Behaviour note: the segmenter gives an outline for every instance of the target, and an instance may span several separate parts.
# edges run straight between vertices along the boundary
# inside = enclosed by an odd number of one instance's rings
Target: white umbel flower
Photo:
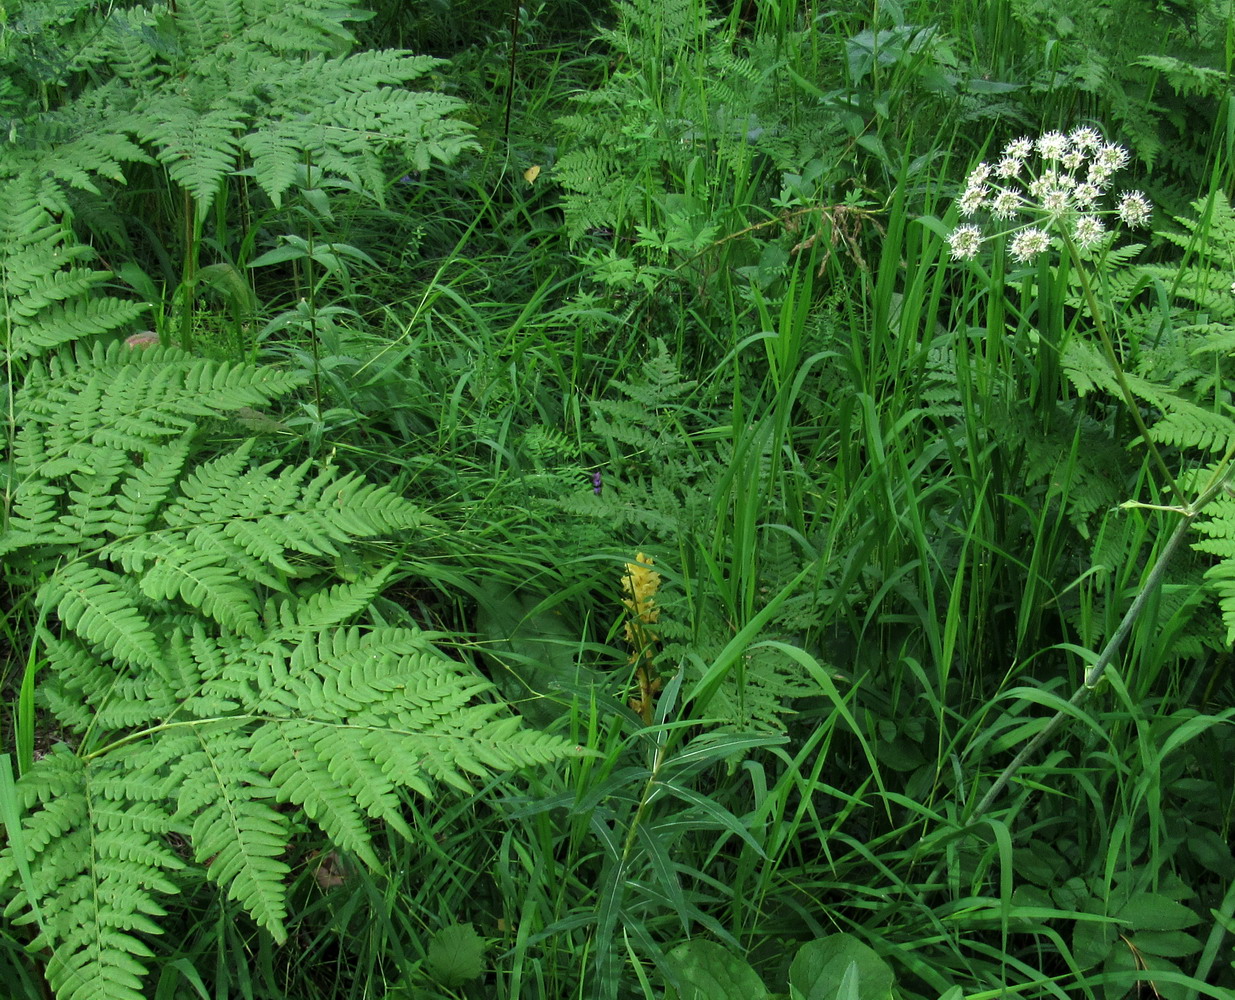
[[[1013,259],[1020,263],[1028,263],[1045,251],[1049,246],[1049,238],[1045,232],[1036,228],[1027,228],[1016,234],[1011,243],[1009,251]]]
[[[1101,242],[1106,233],[1105,228],[1101,220],[1091,215],[1083,215],[1077,221],[1073,233],[1073,240],[1083,249],[1090,249]]]
[[[1152,213],[1152,207],[1143,193],[1138,191],[1132,191],[1124,194],[1119,203],[1117,210],[1120,220],[1129,226],[1135,228],[1147,226]]]
[[[1049,248],[1052,235],[1086,250],[1099,246],[1110,235],[1102,216],[1117,216],[1121,223],[1132,228],[1148,226],[1153,210],[1148,198],[1140,191],[1125,192],[1114,210],[1100,207],[1114,174],[1129,164],[1129,152],[1118,144],[1106,142],[1098,130],[1084,125],[1069,132],[1049,131],[1034,140],[1024,136],[1008,142],[994,165],[983,161],[971,170],[957,203],[960,214],[968,220],[984,212],[992,219],[1006,226],[999,235],[1009,236],[1008,250],[1014,262],[1029,263]],[[973,259],[987,238],[977,222],[966,222],[947,238],[953,259]]]
[[[983,241],[980,229],[974,225],[961,225],[949,235],[948,240],[952,258],[960,260],[967,260],[975,257]]]

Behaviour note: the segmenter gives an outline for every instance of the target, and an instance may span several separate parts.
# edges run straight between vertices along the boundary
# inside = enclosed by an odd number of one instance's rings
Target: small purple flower
[[[593,493],[598,496],[601,495],[603,482],[601,472],[599,469],[593,472],[592,477]]]

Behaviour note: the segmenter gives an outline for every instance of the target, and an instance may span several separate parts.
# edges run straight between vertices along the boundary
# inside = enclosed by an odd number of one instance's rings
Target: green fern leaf
[[[328,53],[343,51],[356,40],[346,25],[347,20],[363,20],[364,14],[336,0],[305,0],[292,4],[276,0],[255,0],[245,5],[243,23],[238,27],[243,41],[259,43],[274,52],[300,53],[304,51]]]
[[[81,337],[106,332],[128,324],[141,314],[145,306],[110,298],[88,297],[108,279],[108,272],[97,272],[78,265],[92,256],[88,248],[75,246],[68,242],[70,231],[57,222],[48,206],[56,201],[45,182],[36,182],[31,175],[0,182],[0,237],[5,243],[0,265],[5,291],[1,306],[7,332],[6,352],[13,360],[40,354],[46,349]]]
[[[146,596],[156,601],[177,598],[234,632],[252,636],[259,634],[259,620],[251,589],[233,569],[219,561],[217,552],[195,552],[189,555],[169,538],[155,534],[142,536],[142,561],[150,560],[154,563],[140,578],[139,585]]]
[[[233,899],[276,941],[286,940],[286,853],[307,821],[369,863],[377,861],[370,838],[373,822],[413,837],[403,817],[407,793],[430,795],[442,783],[469,792],[476,778],[498,769],[552,761],[577,752],[562,739],[525,733],[479,674],[440,654],[425,635],[407,629],[343,627],[368,609],[393,570],[332,588],[324,582],[335,558],[350,556],[359,539],[433,523],[397,492],[332,469],[253,462],[254,442],[197,462],[205,418],[272,399],[298,383],[282,373],[247,365],[219,365],[172,349],[95,345],[56,350],[34,361],[13,403],[11,526],[0,546],[14,557],[13,583],[29,586],[45,622],[37,632],[46,665],[39,692],[60,726],[83,737],[76,752],[61,747],[21,775],[22,835],[0,854],[0,887],[12,894],[8,914],[42,927],[34,945],[50,949],[49,978],[59,997],[138,998],[162,912],[154,897],[177,891],[165,873],[186,864],[170,849],[168,837],[187,838],[195,870]],[[8,298],[9,315],[36,322],[75,309],[94,292],[91,279],[59,281],[45,251],[60,245],[61,229],[28,203],[20,208],[42,235],[29,242],[21,311]],[[210,16],[239,16],[219,0]]]
[[[1226,643],[1228,647],[1235,642],[1235,499],[1227,495],[1221,495],[1211,503],[1194,523],[1198,532],[1206,537],[1193,543],[1193,549],[1217,557],[1217,561],[1205,571],[1205,578],[1217,595],[1223,622],[1226,627]]]
[[[1168,410],[1150,429],[1150,435],[1154,440],[1182,448],[1195,448],[1207,451],[1226,451],[1235,436],[1235,422],[1227,415],[1208,411],[1176,396],[1163,397]]]
[[[165,447],[152,449],[146,454],[140,467],[129,469],[129,476],[121,483],[115,498],[115,510],[107,529],[114,537],[125,538],[134,535],[151,524],[157,510],[167,502],[177,479],[183,471],[191,451],[192,437],[188,433]]]
[[[257,766],[270,775],[277,790],[278,801],[293,803],[303,808],[306,816],[318,825],[337,846],[354,854],[373,867],[380,864],[372,848],[366,823],[347,785],[339,782],[322,756],[312,736],[324,735],[309,723],[298,720],[289,720],[282,724],[267,724],[254,734],[251,755]],[[386,819],[396,831],[410,839],[411,835],[397,807],[397,800],[388,795],[381,805],[391,806]]]
[[[99,767],[88,765],[59,745],[22,778],[19,786],[29,818],[24,844],[35,885],[59,885],[62,891],[38,900],[43,929],[31,946],[52,949],[46,977],[58,996],[75,1000],[142,1000],[141,977],[145,971],[143,960],[154,954],[138,934],[159,934],[155,918],[164,914],[152,893],[174,894],[178,888],[162,873],[182,868],[184,864],[157,839],[171,830],[171,819],[157,804],[163,792],[161,782],[151,780],[139,765],[130,771],[125,764],[139,755],[124,751]],[[20,889],[5,912],[11,917],[32,904]],[[18,923],[34,922],[33,910],[15,918]],[[6,848],[4,862],[12,865],[11,846]]]
[[[121,578],[106,569],[83,562],[68,563],[39,590],[38,601],[41,606],[55,609],[58,617],[65,627],[78,632],[88,641],[96,644],[123,661],[153,668],[160,658],[159,644],[150,624],[130,596],[119,584]]]
[[[285,629],[271,633],[276,638],[286,638],[307,632],[315,633],[329,626],[337,625],[354,617],[370,606],[385,588],[395,568],[393,563],[365,580],[333,586],[315,592],[303,601],[292,598],[280,603],[279,618],[286,623]]]
[[[249,760],[249,741],[238,720],[194,728],[189,736],[176,739],[177,758],[170,775],[178,787],[177,818],[193,818],[190,831],[196,861],[205,864],[207,877],[225,888],[229,897],[241,903],[259,925],[267,929],[279,944],[286,940],[286,906],[282,881],[290,869],[280,859],[291,837],[287,817],[268,804],[273,795],[270,779]]]
[[[232,105],[201,111],[179,96],[165,95],[148,106],[140,138],[158,146],[157,160],[166,167],[173,180],[192,194],[203,212],[210,207],[219,191],[225,178],[235,169],[239,153],[237,134],[248,124],[240,106]]]

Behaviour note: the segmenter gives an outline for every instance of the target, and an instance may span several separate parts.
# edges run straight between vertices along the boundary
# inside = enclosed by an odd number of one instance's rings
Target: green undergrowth
[[[896,2],[876,5],[627,0],[602,7],[474,1],[119,4],[27,0],[2,11],[0,254],[5,346],[0,735],[0,975],[14,996],[82,1000],[460,998],[903,999],[1227,997],[1235,986],[1231,640],[1235,632],[1235,428],[1226,382],[1235,335],[1229,3]],[[1027,216],[1049,183],[999,218],[977,187],[1025,175],[994,172],[1013,140],[1059,131],[1083,162],[1082,127],[1127,150],[1103,199],[1141,192],[1153,216],[1106,212],[1104,236],[1077,226],[1085,204]]]

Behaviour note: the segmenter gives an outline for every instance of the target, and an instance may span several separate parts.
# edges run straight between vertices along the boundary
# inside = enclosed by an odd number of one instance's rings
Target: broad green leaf
[[[1180,903],[1159,894],[1150,893],[1133,896],[1118,912],[1119,920],[1128,922],[1137,930],[1153,930],[1158,931],[1179,930],[1196,925],[1200,919],[1194,911]]]
[[[681,992],[667,991],[668,1000],[765,1000],[768,996],[767,990],[759,976],[744,959],[717,943],[701,939],[692,939],[673,949],[667,957],[680,982]]]
[[[1217,831],[1207,828],[1197,828],[1187,841],[1187,846],[1195,858],[1203,867],[1220,875],[1229,880],[1235,875],[1235,863],[1230,844]]]
[[[892,996],[893,974],[886,962],[866,944],[850,934],[836,934],[804,944],[791,965],[789,977],[791,984],[808,1000],[888,1000]]]
[[[856,961],[851,961],[846,969],[843,977],[835,995],[836,1000],[862,1000],[861,987],[861,976]]]
[[[426,968],[437,982],[444,986],[452,988],[482,976],[484,969],[484,942],[476,932],[472,924],[469,922],[447,926],[436,933],[430,944],[426,960]]]
[[[1202,944],[1190,935],[1180,930],[1166,930],[1164,931],[1141,931],[1135,934],[1133,942],[1138,950],[1146,954],[1164,957],[1175,958],[1193,954],[1200,950]]]
[[[1083,970],[1092,968],[1104,961],[1110,953],[1118,935],[1118,928],[1114,921],[1096,916],[1091,919],[1077,921],[1073,934],[1072,948],[1077,967]]]
[[[539,608],[543,601],[532,595],[516,593],[493,582],[483,586],[484,597],[478,610],[477,627],[485,656],[495,664],[493,679],[524,718],[534,725],[545,726],[569,712],[570,692],[604,680],[599,672],[579,662],[579,634],[557,613]]]

